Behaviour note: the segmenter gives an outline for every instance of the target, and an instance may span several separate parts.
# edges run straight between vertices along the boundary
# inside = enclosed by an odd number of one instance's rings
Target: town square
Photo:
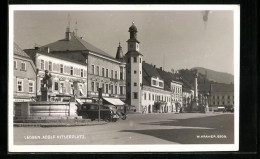
[[[10,45],[10,82],[12,90],[9,91],[10,98],[9,113],[12,135],[12,141],[13,146],[26,145],[160,145],[167,144],[174,145],[213,144],[232,145],[237,144],[235,131],[236,127],[238,111],[236,87],[238,83],[235,77],[234,30],[234,10],[212,10],[208,9],[194,10],[133,10],[129,9],[124,11],[110,10],[54,10],[50,11],[44,10],[33,11],[19,10],[14,10],[12,15],[14,36]]]

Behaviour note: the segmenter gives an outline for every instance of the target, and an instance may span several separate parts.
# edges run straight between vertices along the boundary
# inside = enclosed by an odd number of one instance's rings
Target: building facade
[[[140,52],[140,48],[139,46],[140,42],[137,39],[137,29],[134,23],[131,24],[133,25],[129,28],[130,38],[127,42],[128,44],[128,51],[125,55],[126,65],[126,91],[127,97],[126,104],[135,106],[138,112],[146,113],[159,112],[163,113],[175,111],[172,104],[172,93],[169,87],[166,86],[164,80],[160,75],[157,70],[157,68],[151,65],[144,62],[143,60],[143,56]]]
[[[14,68],[13,75],[13,88],[14,102],[23,102],[34,101],[36,98],[36,83],[37,85],[36,76],[36,68],[33,62],[27,54],[15,43],[14,44],[14,60],[13,58],[14,63],[13,70]]]
[[[81,69],[83,69],[83,77],[79,76],[82,87],[83,95],[87,97],[94,98],[98,98],[98,93],[97,88],[102,88],[103,94],[102,92],[103,97],[108,97],[121,99],[125,101],[126,87],[125,83],[126,79],[125,66],[124,58],[121,46],[119,45],[120,56],[116,55],[116,58],[96,47],[86,41],[82,37],[78,37],[74,32],[71,32],[69,27],[66,27],[65,38],[43,46],[39,47],[39,49],[49,53],[47,55],[63,58],[69,59],[74,61],[75,66],[70,66],[69,62],[67,67],[64,63],[64,69],[69,72],[62,75],[72,76],[69,74],[72,67],[78,68],[74,71],[81,75]],[[87,65],[83,67],[79,67],[79,63]],[[67,79],[68,77],[64,79],[70,80],[64,84],[72,82],[68,82],[74,79]],[[64,92],[68,93],[70,89],[69,88]],[[72,78],[77,77],[77,75],[70,77]]]
[[[39,47],[34,49],[26,49],[25,51],[31,58],[36,66],[37,70],[37,75],[36,94],[39,101],[41,97],[41,89],[46,69],[52,76],[52,87],[51,94],[52,96],[61,95],[69,95],[72,97],[87,97],[87,63],[84,61],[77,61],[72,59],[66,58],[52,54],[48,52],[50,50],[41,50]]]
[[[231,105],[235,106],[234,105],[234,85],[232,84],[225,84],[219,83],[215,83],[210,85],[210,93],[209,106],[212,107],[221,107]]]

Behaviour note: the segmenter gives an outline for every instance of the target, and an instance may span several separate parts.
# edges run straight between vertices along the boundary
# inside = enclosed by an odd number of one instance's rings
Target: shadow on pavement
[[[234,114],[225,114],[227,115],[222,115],[206,117],[198,118],[183,119],[163,121],[159,122],[143,123],[140,124],[149,125],[172,126],[177,126],[180,128],[166,129],[132,130],[123,130],[120,132],[128,132],[137,133],[145,135],[148,135],[165,140],[182,144],[234,144]],[[206,128],[210,129],[202,129],[201,127]],[[194,127],[192,128],[186,128],[188,127]]]

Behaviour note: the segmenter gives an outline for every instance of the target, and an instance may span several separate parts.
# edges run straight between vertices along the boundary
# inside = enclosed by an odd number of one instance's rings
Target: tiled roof
[[[26,58],[31,58],[18,46],[15,42],[14,45],[14,55],[18,55]]]
[[[71,39],[69,40],[64,39],[56,41],[56,42],[51,43],[44,46],[42,47],[49,47],[50,49],[50,51],[80,51],[85,50],[90,51],[94,53],[108,57],[114,59],[114,57],[113,57],[107,53],[99,49],[93,45],[87,42],[81,38],[76,36],[72,34],[71,35]]]
[[[210,90],[210,83],[199,83],[198,86],[198,91],[201,92],[209,92]]]
[[[234,85],[233,84],[229,84],[215,83],[216,84],[211,84],[211,92],[234,92]]]
[[[149,77],[158,77],[159,79],[163,79],[162,78],[155,67],[150,64],[148,64],[144,62],[142,64],[143,70],[145,73],[146,74],[142,74]]]

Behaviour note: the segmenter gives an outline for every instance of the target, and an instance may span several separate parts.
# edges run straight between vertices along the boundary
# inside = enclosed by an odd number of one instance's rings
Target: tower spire
[[[68,24],[67,28],[70,28],[70,22],[71,20],[70,13],[68,13],[68,18],[67,16]]]
[[[78,30],[77,25],[77,21],[76,19],[75,26],[75,34],[77,37],[77,32]]]

